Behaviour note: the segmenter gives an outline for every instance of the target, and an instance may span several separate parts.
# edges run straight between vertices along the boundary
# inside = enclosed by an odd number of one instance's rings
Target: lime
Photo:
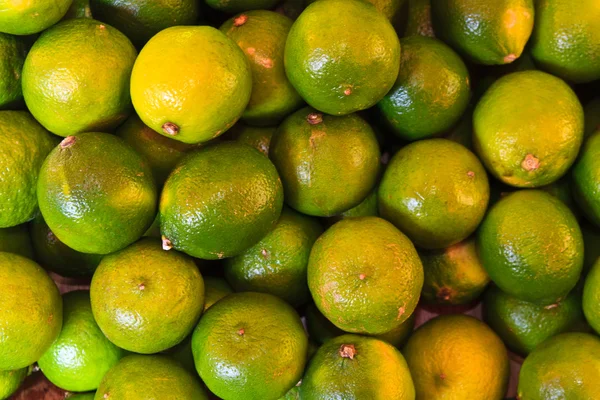
[[[207,276],[203,278],[204,280],[205,292],[204,311],[205,311],[221,299],[234,292],[232,288],[225,279],[216,277]]]
[[[572,170],[572,186],[575,199],[586,217],[598,227],[600,224],[600,130],[587,139],[582,148],[579,157]]]
[[[32,244],[27,224],[23,224],[8,228],[0,228],[0,252],[7,252],[21,255],[30,259],[34,259]]]
[[[227,132],[227,136],[232,139],[255,148],[268,157],[271,139],[278,127],[259,127],[249,126],[239,122]]]
[[[18,35],[28,35],[40,32],[50,27],[58,22],[65,14],[69,8],[73,0],[37,0],[33,1],[29,0],[25,1],[19,0],[5,0],[0,3],[0,32]]]
[[[20,386],[27,376],[29,371],[29,367],[26,367],[21,369],[15,370],[0,371],[0,400],[9,399],[12,394],[17,391]]]
[[[16,36],[0,33],[0,109],[12,108],[18,106],[22,103],[23,97],[21,85],[22,69],[28,49],[25,40]]]

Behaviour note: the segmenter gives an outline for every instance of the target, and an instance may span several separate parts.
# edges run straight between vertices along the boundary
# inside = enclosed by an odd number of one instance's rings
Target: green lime
[[[12,394],[17,391],[27,376],[29,371],[28,367],[16,370],[12,370],[0,371],[0,400],[9,399]]]
[[[429,37],[435,37],[435,35],[432,24],[431,7],[431,0],[408,0],[408,9],[407,24],[404,36],[407,37],[413,35],[417,35]]]
[[[278,170],[283,182],[286,203],[302,213],[315,216],[329,216],[336,215],[360,204],[367,196],[376,184],[380,168],[380,155],[379,146],[374,131],[365,120],[355,114],[340,117],[321,114],[308,106],[289,116],[280,126],[270,142],[270,157]]]
[[[337,215],[330,217],[329,220],[333,223],[343,219],[350,218],[360,217],[375,216],[379,216],[378,205],[378,197],[377,195],[378,189],[377,185],[367,196],[363,201],[356,206],[352,208]]]
[[[510,370],[508,354],[500,338],[484,323],[472,317],[458,314],[438,316],[419,327],[409,339],[403,352],[411,372],[416,390],[416,399],[458,399],[481,400],[502,400],[507,389]]]
[[[205,142],[218,136],[235,124],[248,104],[252,89],[252,79],[250,66],[243,52],[234,41],[218,30],[208,26],[180,26],[165,29],[156,35],[146,44],[136,60],[131,77],[131,95],[134,107],[143,122],[158,133],[186,143]]]
[[[279,1],[277,0],[205,0],[206,4],[213,9],[230,14],[235,13],[252,10],[265,10],[273,8]]]
[[[579,217],[581,214],[580,210],[576,203],[573,193],[571,176],[568,174],[548,185],[543,186],[538,189],[548,193],[554,196],[563,202],[572,212],[574,216]]]
[[[600,96],[587,103],[584,109],[585,132],[584,134],[585,138],[587,138],[600,129]]]
[[[225,260],[225,278],[237,292],[248,291],[269,293],[279,297],[291,304],[296,306],[306,303],[310,298],[310,294],[307,284],[307,267],[310,253],[314,243],[323,231],[322,225],[315,219],[296,212],[290,209],[284,208],[275,228],[256,244],[239,255]]]
[[[583,109],[576,95],[566,83],[558,78],[540,71],[523,71],[507,75],[494,82],[476,106],[473,118],[474,128],[474,148],[490,172],[505,183],[517,187],[538,187],[554,182],[565,174],[575,160],[583,139],[584,122]]]
[[[153,238],[145,238],[127,248],[104,257],[94,275],[90,286],[91,302],[94,316],[103,333],[114,343],[125,350],[145,354],[155,353],[168,349],[181,342],[193,329],[204,309],[204,283],[199,271],[191,258],[174,250],[168,252],[161,249],[160,241]]]
[[[325,113],[336,115],[342,115],[369,108],[377,103],[391,89],[398,74],[400,63],[400,43],[392,25],[375,7],[366,1],[352,0],[321,0],[309,5],[294,23],[288,37],[285,49],[285,66],[287,75],[291,83],[308,104]]]
[[[63,319],[62,301],[58,288],[38,264],[22,256],[10,253],[0,253],[0,311],[0,324],[2,331],[0,338],[0,371],[21,369],[33,364],[51,345],[60,333]]]
[[[204,279],[205,292],[204,311],[205,311],[221,299],[234,292],[230,286],[225,279],[216,277],[206,276]]]
[[[255,148],[268,157],[271,139],[278,127],[259,127],[249,126],[239,122],[231,128],[227,133],[228,137],[241,143],[251,146]]]
[[[27,224],[23,224],[8,228],[0,228],[0,252],[7,252],[21,255],[30,259],[34,259],[34,255],[32,246],[32,242],[30,236]]]
[[[465,239],[474,232],[484,216],[489,200],[489,186],[487,174],[477,157],[464,146],[445,139],[430,139],[413,143],[404,147],[394,155],[385,172],[379,188],[379,211],[382,217],[392,222],[418,246],[427,249],[438,249],[448,247]]]
[[[348,334],[330,340],[321,346],[310,362],[299,389],[301,400],[339,399],[400,400],[415,400],[415,389],[406,361],[400,352],[389,344],[378,339]]]
[[[597,305],[600,304],[600,260],[597,260],[592,267],[589,273],[585,279],[585,284],[583,294],[583,311],[587,320],[591,326],[596,332],[600,332],[600,310]]]
[[[66,396],[65,399],[72,400],[94,400],[96,392],[89,392],[87,393],[75,393],[67,394],[67,398]]]
[[[0,32],[16,35],[28,35],[40,32],[50,27],[58,22],[65,14],[71,5],[73,0],[9,0],[0,2]]]
[[[64,16],[63,20],[69,19],[80,18],[92,18],[92,14],[90,6],[90,0],[73,0],[72,4]]]
[[[60,335],[38,361],[38,365],[46,377],[55,385],[65,390],[80,392],[93,390],[97,389],[102,379],[108,370],[118,363],[125,353],[106,338],[94,320],[88,291],[74,291],[63,295],[63,325]]]
[[[211,307],[201,319],[193,334],[192,347],[196,368],[200,376],[209,389],[218,396],[230,400],[275,400],[280,398],[300,380],[306,363],[308,340],[301,321],[294,309],[282,300],[269,294],[247,292],[229,295]]]
[[[580,152],[579,157],[572,170],[572,186],[575,199],[586,217],[598,227],[600,224],[600,130],[587,139]]]
[[[21,84],[22,70],[28,48],[25,40],[19,37],[3,33],[0,34],[0,109],[12,108],[21,104],[23,99]]]
[[[393,87],[378,104],[378,108],[394,134],[405,140],[411,141],[433,136],[450,128],[457,123],[469,104],[470,94],[470,83],[468,70],[461,58],[447,45],[437,39],[415,35],[401,40],[402,52],[399,75]]]

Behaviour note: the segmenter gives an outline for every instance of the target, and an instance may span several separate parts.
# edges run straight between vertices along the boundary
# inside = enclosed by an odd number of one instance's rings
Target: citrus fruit
[[[581,213],[579,208],[576,203],[573,193],[571,180],[571,176],[568,174],[558,180],[548,185],[543,186],[538,189],[548,193],[554,196],[563,202],[572,212],[575,217],[580,217]]]
[[[170,348],[179,343],[192,331],[204,309],[204,286],[202,276],[191,258],[176,251],[165,251],[161,249],[160,241],[153,238],[145,238],[122,250],[104,257],[93,277],[90,289],[92,310],[99,327],[109,340],[125,350],[146,354],[156,353]]]
[[[580,0],[575,7],[567,0],[541,0],[536,2],[535,25],[531,42],[531,53],[539,66],[553,74],[577,83],[589,82],[600,78],[600,31],[597,24],[600,17],[600,3],[594,0]]]
[[[165,29],[156,35],[146,44],[136,60],[131,77],[131,95],[134,107],[143,122],[158,133],[186,143],[205,142],[223,133],[239,119],[249,101],[252,89],[252,80],[250,66],[238,45],[217,29],[207,26],[180,26]]]
[[[403,400],[410,400],[415,399],[415,390],[407,364],[401,353],[391,345],[379,339],[348,334],[330,340],[321,346],[309,364],[299,389],[301,399],[306,400],[337,399]]]
[[[46,129],[60,136],[64,136],[93,131],[109,131],[121,124],[132,111],[129,89],[130,76],[137,53],[130,41],[119,31],[110,26],[89,18],[79,18],[65,21],[44,32],[36,41],[28,54],[23,68],[22,85],[24,98],[28,108],[33,115]]]
[[[238,123],[227,132],[227,136],[232,139],[255,148],[268,157],[271,139],[278,127],[259,127],[249,126],[242,123]]]
[[[502,400],[507,389],[510,368],[508,354],[502,342],[490,328],[482,322],[472,317],[458,314],[459,315],[445,315],[434,318],[417,329],[409,339],[403,352],[412,375],[417,399],[441,399]]]
[[[67,398],[66,396],[65,399],[72,400],[94,400],[95,396],[95,392],[90,392],[86,393],[73,393],[67,394]]]
[[[0,224],[0,228],[12,227],[29,221],[35,216],[38,206],[36,192],[36,183],[38,179],[39,171],[45,158],[55,145],[55,140],[29,113],[21,111],[0,111]]]
[[[250,10],[269,9],[273,8],[278,2],[278,0],[205,0],[206,4],[213,9],[227,13],[237,13]]]
[[[169,27],[180,25],[193,25],[197,22],[200,11],[200,3],[195,0],[132,0],[125,2],[118,0],[90,0],[90,8],[95,18],[111,25],[118,29],[128,37],[136,47],[142,47],[152,36]]]
[[[548,340],[536,348],[525,360],[521,368],[519,376],[518,395],[519,400],[545,400],[553,398],[562,399],[593,399],[600,398],[600,339],[596,336],[584,333],[564,333]]]
[[[257,10],[240,14],[228,20],[220,27],[221,31],[238,44],[248,59],[252,74],[252,92],[249,103],[242,115],[242,120],[250,125],[268,126],[277,124],[289,114],[302,106],[303,101],[289,81],[286,75],[284,65],[284,50],[287,37],[293,22],[287,17],[275,12],[263,10]]]
[[[456,305],[467,304],[479,297],[486,287],[490,279],[477,254],[475,239],[472,237],[442,250],[420,251],[419,255],[424,267],[424,282],[421,300],[426,303],[433,304],[447,304]]]
[[[407,23],[404,36],[407,37],[413,35],[417,35],[429,37],[435,37],[435,35],[432,24],[431,7],[431,0],[408,0],[408,10]]]
[[[4,33],[0,33],[0,109],[12,108],[19,105],[23,99],[21,84],[22,70],[25,59],[28,49],[25,42],[22,38]]]
[[[581,295],[575,290],[570,293],[560,302],[546,306],[539,305],[520,300],[503,292],[495,286],[491,286],[486,292],[483,300],[484,318],[486,322],[502,339],[511,350],[525,356],[546,340],[561,333],[583,329],[586,325],[582,310]]]
[[[551,75],[538,71],[522,71],[507,75],[494,82],[476,106],[473,118],[474,128],[474,148],[487,168],[495,177],[510,185],[518,187],[537,187],[551,183],[563,176],[574,162],[582,142],[584,129],[583,110],[575,94],[565,82]]]
[[[36,361],[50,346],[60,333],[62,324],[62,300],[55,284],[38,264],[22,256],[10,253],[0,253],[0,303],[2,307],[0,311],[0,324],[2,331],[0,338],[0,370],[15,370],[27,367]]]
[[[416,35],[401,39],[402,51],[399,75],[393,87],[378,104],[378,108],[393,132],[401,138],[410,141],[429,137],[449,129],[460,119],[468,106],[470,95],[469,73],[463,61],[452,49],[437,39]]]
[[[369,108],[377,103],[391,88],[398,74],[400,62],[400,43],[392,25],[374,6],[365,1],[353,0],[323,0],[309,5],[292,26],[286,43],[284,59],[287,76],[292,84],[307,103],[320,111],[334,115],[342,115]]]
[[[231,400],[275,400],[280,398],[299,381],[302,375],[307,355],[308,340],[300,319],[292,307],[275,296],[262,293],[245,292],[228,295],[207,310],[193,333],[192,348],[197,371],[208,388],[219,397]]]
[[[378,190],[378,187],[375,187],[367,196],[363,201],[356,206],[341,213],[337,215],[330,217],[329,220],[333,223],[343,219],[350,218],[372,216],[379,216],[378,207],[378,198],[377,194]]]
[[[590,136],[597,131],[600,130],[600,96],[589,101],[584,108],[585,132],[584,134],[586,138]]]
[[[159,399],[196,400],[208,400],[207,394],[196,377],[186,370],[177,362],[165,356],[157,355],[130,355],[125,357],[105,375],[95,395],[95,400],[120,399],[134,400]]]
[[[584,274],[586,274],[590,271],[592,267],[600,257],[600,229],[585,220],[581,220],[579,223],[582,232],[584,244]]]
[[[305,214],[316,216],[330,216],[338,214],[356,206],[365,199],[376,183],[380,167],[379,160],[379,146],[373,130],[368,123],[356,114],[339,117],[322,114],[307,106],[286,118],[272,138],[269,153],[282,179],[286,203],[293,208]]]
[[[406,0],[366,0],[370,3],[374,5],[376,9],[390,20],[394,25],[401,11],[403,6],[406,2]],[[307,0],[306,3],[307,6],[315,2],[317,0]]]
[[[505,292],[519,299],[542,305],[554,304],[562,299],[576,284],[582,271],[584,250],[582,234],[575,218],[567,206],[558,199],[544,192],[536,190],[520,190],[504,196],[490,210],[479,228],[477,240],[478,251],[482,264],[496,285]]]
[[[63,295],[63,325],[60,335],[38,361],[38,365],[46,377],[55,385],[66,390],[79,392],[95,390],[108,370],[118,363],[125,353],[106,338],[96,323],[92,311],[89,292],[85,291],[74,291]]]
[[[436,36],[445,41],[473,61],[477,63],[490,65],[511,63],[521,55],[532,32],[534,21],[534,0],[499,0],[491,2],[484,0],[436,0],[431,2],[431,13]]]
[[[29,369],[28,367],[16,370],[12,370],[0,371],[0,400],[9,399],[12,394],[17,391],[17,390],[28,375]]]
[[[73,0],[73,1],[70,7],[63,18],[63,20],[77,18],[92,18],[92,15],[90,5],[90,0]]]
[[[73,0],[38,0],[32,1],[9,0],[0,2],[0,32],[16,35],[28,35],[40,32],[50,27],[58,22],[65,14],[69,8]]]
[[[232,288],[225,279],[216,277],[207,276],[203,278],[204,280],[205,292],[204,311],[205,311],[221,299],[234,292]]]
[[[393,156],[385,172],[379,188],[378,198],[380,215],[393,223],[418,246],[427,249],[436,249],[448,247],[465,239],[477,228],[485,213],[489,199],[489,184],[485,170],[475,155],[463,146],[445,139],[430,139],[413,143],[404,147]]]
[[[318,308],[328,320],[344,331],[374,335],[384,333],[396,328],[409,318],[416,307],[423,282],[423,269],[416,250],[408,238],[387,221],[377,217],[362,217],[343,220],[333,225],[316,241],[311,252],[308,268],[308,284],[313,298]]]
[[[586,217],[598,227],[600,223],[600,130],[587,139],[582,148],[579,157],[572,170],[572,186],[575,200],[581,208]]]
[[[0,228],[0,252],[7,252],[21,255],[30,259],[34,259],[33,250],[28,228],[29,227],[25,224],[20,225],[8,228]]]
[[[600,304],[600,261],[597,260],[592,267],[589,273],[585,279],[585,284],[583,294],[583,311],[587,320],[591,326],[596,332],[600,332],[600,311],[598,308],[598,304]]]
[[[249,291],[269,293],[279,297],[295,306],[305,303],[311,298],[306,279],[308,260],[313,245],[323,230],[321,226],[317,220],[294,211],[290,209],[284,208],[275,228],[256,244],[239,255],[225,260],[225,278],[237,292]]]
[[[160,224],[165,249],[172,247],[199,258],[208,259],[216,259],[238,255],[258,242],[274,227],[280,215],[283,204],[283,189],[275,168],[271,162],[258,151],[249,146],[234,142],[225,142],[196,151],[183,159],[168,179],[162,192],[160,204]]]

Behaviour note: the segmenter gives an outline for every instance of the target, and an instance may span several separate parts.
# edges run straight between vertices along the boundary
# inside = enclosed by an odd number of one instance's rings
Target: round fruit
[[[310,4],[293,25],[288,37],[285,49],[285,66],[287,75],[291,83],[308,104],[321,111],[329,114],[342,115],[369,108],[377,103],[391,88],[398,74],[400,62],[400,43],[392,25],[374,6],[365,1],[353,0],[324,0]]]
[[[196,377],[186,370],[177,362],[165,356],[155,355],[148,356],[140,355],[130,355],[125,357],[105,375],[95,395],[96,400],[116,399],[139,400],[151,399],[208,400],[207,394]]]
[[[377,105],[388,125],[396,135],[403,139],[411,141],[432,136],[448,129],[457,123],[469,104],[470,92],[469,73],[463,61],[452,49],[437,39],[420,36],[412,36],[401,40],[402,54],[399,74],[394,86]]]
[[[403,352],[412,375],[416,391],[416,397],[420,399],[441,399],[502,400],[507,388],[510,370],[508,354],[502,342],[486,324],[472,317],[464,315],[445,315],[434,318],[418,328],[408,341]]]
[[[94,17],[115,27],[123,33],[138,47],[142,47],[148,40],[161,31],[172,26],[183,25],[193,25],[197,23],[200,11],[200,3],[196,0],[132,0],[124,2],[120,0],[90,0],[90,7]]]
[[[158,134],[142,122],[137,115],[133,115],[122,125],[116,130],[116,135],[120,137],[148,161],[152,174],[158,185],[163,185],[168,176],[175,167],[178,162],[190,151],[198,148],[198,146],[188,144],[180,142]]]
[[[565,82],[551,75],[538,71],[524,71],[510,74],[498,79],[488,90],[477,105],[474,114],[474,148],[490,172],[505,183],[517,187],[537,187],[551,183],[563,176],[575,160],[583,139],[584,120],[582,107],[575,94]]]
[[[243,123],[238,123],[228,131],[228,136],[232,139],[255,148],[268,157],[271,139],[278,127],[256,127],[244,125]]]
[[[170,348],[179,343],[192,331],[204,309],[204,286],[202,276],[191,258],[179,252],[162,250],[159,241],[153,238],[145,238],[121,251],[105,256],[96,271],[91,283],[90,291],[93,314],[100,328],[109,340],[125,350],[145,354],[156,353]]]
[[[63,18],[63,20],[69,19],[80,18],[92,18],[92,15],[90,7],[90,0],[73,0],[73,1],[69,9]],[[92,400],[93,400],[93,393],[92,395]]]
[[[227,282],[227,281],[221,278],[208,276],[204,277],[205,295],[204,307],[204,311],[205,311],[221,299],[234,292],[233,290]]]
[[[201,150],[190,155],[183,160],[168,179],[163,190],[160,205],[160,219],[164,248],[172,247],[198,258],[213,259],[236,256],[254,245],[273,229],[280,215],[283,204],[283,189],[275,168],[271,162],[258,151],[249,146],[234,142],[224,142]]]
[[[64,136],[93,131],[109,131],[121,124],[131,112],[131,105],[129,89],[130,76],[137,53],[130,41],[116,29],[88,17],[65,21],[44,32],[35,43],[27,56],[23,69],[22,85],[24,98],[28,108],[35,118],[46,128],[57,135]]]
[[[485,0],[434,0],[431,7],[432,17],[436,35],[448,43],[476,63],[491,65],[496,64],[508,64],[520,57],[532,32],[534,21],[534,0],[496,0],[492,2]]]
[[[584,136],[587,138],[600,129],[600,96],[592,100],[584,106],[584,111],[585,129]]]
[[[301,399],[306,400],[337,399],[403,400],[415,400],[415,389],[406,361],[400,352],[389,344],[378,339],[348,334],[331,339],[320,347],[310,363],[308,367],[299,389]]]
[[[522,400],[546,400],[551,398],[566,399],[595,399],[600,398],[600,339],[590,334],[582,333],[564,333],[548,340],[536,348],[525,360],[520,370],[518,390],[518,398]]]
[[[301,321],[294,309],[282,300],[268,294],[247,292],[229,295],[208,309],[193,333],[192,348],[197,371],[208,388],[219,397],[231,400],[255,399],[272,400],[279,399],[300,380],[304,369],[307,354],[308,340]]]
[[[102,259],[103,255],[82,253],[72,249],[64,244],[58,238],[50,229],[40,214],[34,219],[30,225],[30,230],[31,240],[37,261],[46,269],[62,276],[75,278],[84,277],[91,277]]]
[[[37,212],[36,183],[38,179],[39,171],[45,158],[55,145],[55,140],[29,113],[21,111],[0,111],[0,172],[0,223],[0,228],[12,227],[26,222],[32,219]]]
[[[597,23],[600,19],[600,4],[595,0],[580,0],[575,7],[568,0],[541,0],[536,3],[535,25],[531,43],[531,53],[539,66],[553,74],[576,83],[583,83],[600,79],[600,30]]]
[[[432,24],[431,7],[431,0],[408,0],[408,11],[407,22],[404,37],[407,37],[413,35],[417,35],[429,37],[435,37]]]
[[[284,50],[287,37],[293,22],[287,17],[275,12],[263,10],[257,10],[241,14],[228,20],[220,27],[221,31],[238,44],[247,57],[252,73],[252,94],[249,102],[242,116],[242,120],[251,125],[267,126],[279,124],[283,118],[303,105],[303,101],[289,81],[286,75],[284,65]]]
[[[458,305],[467,304],[479,297],[488,285],[490,279],[478,256],[474,238],[470,238],[445,249],[430,251],[420,251],[419,255],[424,267],[424,282],[421,301],[432,304],[439,304]]]
[[[277,0],[205,0],[206,4],[210,7],[214,9],[227,13],[237,13],[245,11],[254,10],[258,10],[262,9],[264,10],[273,8],[279,1]]]
[[[134,107],[143,122],[158,133],[186,143],[194,143],[205,142],[218,136],[231,127],[241,116],[249,101],[252,89],[252,79],[250,67],[241,49],[221,32],[209,26],[182,26],[168,28],[155,35],[144,47],[137,58],[131,77],[131,95]]]
[[[581,303],[581,295],[574,290],[563,300],[557,303],[546,306],[542,306],[524,301],[516,298],[503,292],[495,286],[491,286],[485,294],[483,299],[484,315],[484,320],[502,339],[511,350],[524,356],[528,354],[544,341],[558,334],[570,331],[580,330],[586,326]]]
[[[27,224],[20,225],[8,228],[0,228],[0,252],[7,252],[21,255],[30,259],[34,259],[32,244]]]
[[[87,393],[75,393],[67,394],[67,398],[66,396],[65,399],[72,400],[94,400],[96,392],[89,392]]]
[[[270,157],[278,170],[283,182],[286,203],[302,213],[315,216],[330,216],[338,214],[360,204],[376,184],[380,167],[379,158],[380,154],[379,147],[375,134],[369,124],[356,114],[340,117],[325,115],[308,107],[300,110],[286,118],[271,140]]]
[[[18,105],[23,99],[21,83],[22,70],[26,55],[28,50],[25,41],[21,38],[0,32],[0,53],[2,56],[0,60],[0,109],[11,108]]]
[[[572,186],[575,199],[578,204],[581,208],[586,217],[598,227],[600,226],[600,130],[587,139],[583,146],[578,159],[572,170]]]
[[[38,200],[43,217],[54,234],[67,246],[80,252],[98,254],[107,254],[121,249],[140,238],[150,226],[156,215],[157,192],[150,169],[145,160],[120,139],[112,135],[103,133],[85,133],[80,135],[67,137],[50,153],[41,169],[38,184]]]
[[[446,248],[463,240],[473,233],[483,218],[489,201],[489,184],[485,170],[476,156],[462,145],[445,139],[431,139],[413,143],[403,148],[394,155],[385,172],[379,188],[379,211],[382,216],[393,223],[418,246],[428,249]]]
[[[591,326],[596,332],[600,332],[600,311],[598,307],[600,303],[600,260],[597,260],[586,277],[583,295],[583,311],[587,320]]]
[[[125,355],[124,351],[113,344],[106,338],[96,323],[92,311],[89,292],[85,291],[74,291],[63,295],[63,324],[61,333],[55,341],[37,362],[39,366],[45,376],[55,385],[65,390],[81,392],[97,389],[106,372],[115,365]]]
[[[582,235],[576,219],[566,205],[550,194],[536,190],[520,190],[504,196],[489,211],[478,231],[477,244],[481,262],[493,281],[505,292],[519,299],[542,305],[548,305],[560,301],[576,284],[582,271],[584,250]]]
[[[0,324],[2,331],[0,338],[0,370],[15,370],[27,367],[39,359],[59,335],[62,324],[62,300],[55,284],[38,264],[24,257],[10,253],[0,253],[0,311]]]
[[[306,303],[310,298],[310,294],[307,284],[307,267],[310,253],[313,245],[323,230],[320,224],[317,220],[286,208],[282,213],[274,229],[255,245],[235,257],[225,260],[225,278],[237,292],[249,291],[269,293],[279,297],[291,304],[296,306]]]
[[[363,201],[356,206],[343,212],[340,214],[330,217],[329,220],[333,223],[343,219],[350,218],[372,216],[379,216],[378,207],[378,198],[377,194],[378,190],[378,187],[375,187],[367,196]]]
[[[418,301],[423,282],[423,269],[413,244],[389,222],[377,217],[363,217],[342,220],[331,227],[316,241],[311,252],[308,268],[308,284],[313,298],[318,308],[331,322],[344,331],[374,335],[388,332],[402,324],[413,313]]]
[[[0,5],[0,32],[16,35],[28,35],[40,32],[50,27],[55,24],[65,15],[73,0],[32,0],[28,1],[14,0],[3,1]]]
[[[12,394],[17,391],[20,386],[27,376],[29,371],[28,367],[20,369],[14,370],[0,371],[0,399],[9,399]]]

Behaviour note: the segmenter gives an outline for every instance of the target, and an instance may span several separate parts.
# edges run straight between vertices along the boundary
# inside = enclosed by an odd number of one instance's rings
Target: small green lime
[[[600,227],[600,130],[587,139],[580,152],[579,157],[572,170],[572,183],[573,193],[576,201],[587,218],[598,227]]]
[[[0,32],[16,35],[28,35],[40,32],[50,27],[58,22],[65,14],[69,8],[73,0],[25,0],[9,0],[0,2]]]
[[[26,367],[21,369],[15,370],[10,370],[0,371],[0,400],[9,399],[12,394],[18,390],[22,383],[28,375],[29,368]]]

